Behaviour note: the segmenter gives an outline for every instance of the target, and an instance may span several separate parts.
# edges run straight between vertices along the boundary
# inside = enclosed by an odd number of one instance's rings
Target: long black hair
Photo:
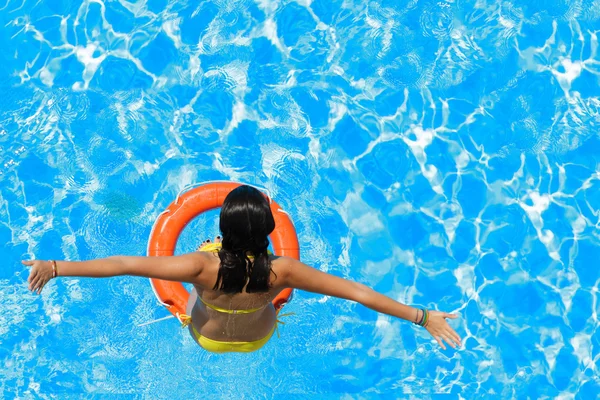
[[[217,279],[213,289],[228,293],[240,293],[246,285],[246,292],[267,292],[270,287],[269,281],[271,270],[271,265],[267,251],[269,244],[268,235],[275,229],[275,222],[268,201],[260,191],[250,186],[242,185],[233,190],[226,196],[220,212],[220,230],[222,234],[222,247],[219,252],[220,264]],[[252,260],[248,255],[255,256]]]

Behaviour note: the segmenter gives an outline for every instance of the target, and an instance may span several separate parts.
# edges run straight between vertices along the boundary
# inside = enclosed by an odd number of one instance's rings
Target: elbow
[[[109,276],[132,275],[132,271],[128,271],[127,265],[121,256],[111,256],[106,258],[107,264],[107,268]]]

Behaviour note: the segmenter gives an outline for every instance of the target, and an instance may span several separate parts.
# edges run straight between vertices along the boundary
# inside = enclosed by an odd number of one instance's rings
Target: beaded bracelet
[[[50,260],[50,262],[52,265],[52,269],[53,273],[52,278],[56,278],[58,275],[58,271],[57,264],[55,260]]]

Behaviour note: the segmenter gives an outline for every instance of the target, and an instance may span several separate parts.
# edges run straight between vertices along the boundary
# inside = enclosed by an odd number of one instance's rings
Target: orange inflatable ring
[[[176,247],[177,240],[185,227],[189,222],[202,213],[222,206],[225,198],[231,191],[242,184],[233,182],[215,182],[200,185],[178,196],[157,219],[150,235],[147,252],[147,256],[172,256]],[[285,211],[275,202],[271,200],[271,208],[275,221],[275,228],[270,237],[275,255],[299,258],[299,247],[297,235],[292,222]],[[176,317],[181,321],[180,315],[185,314],[188,301],[189,293],[181,283],[156,279],[150,279],[151,285],[158,300]],[[288,288],[279,293],[272,303],[277,310],[290,300],[292,295],[292,289]]]

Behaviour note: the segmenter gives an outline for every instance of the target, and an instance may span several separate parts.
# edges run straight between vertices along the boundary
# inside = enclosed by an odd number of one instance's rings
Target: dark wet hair
[[[226,196],[220,212],[220,230],[222,234],[222,247],[219,252],[220,264],[217,279],[213,289],[228,293],[240,293],[246,285],[246,292],[267,292],[270,287],[270,281],[271,265],[267,251],[269,244],[268,235],[275,229],[275,222],[268,201],[260,191],[250,186],[242,185],[233,190]],[[254,255],[254,260],[249,259],[248,254]]]

